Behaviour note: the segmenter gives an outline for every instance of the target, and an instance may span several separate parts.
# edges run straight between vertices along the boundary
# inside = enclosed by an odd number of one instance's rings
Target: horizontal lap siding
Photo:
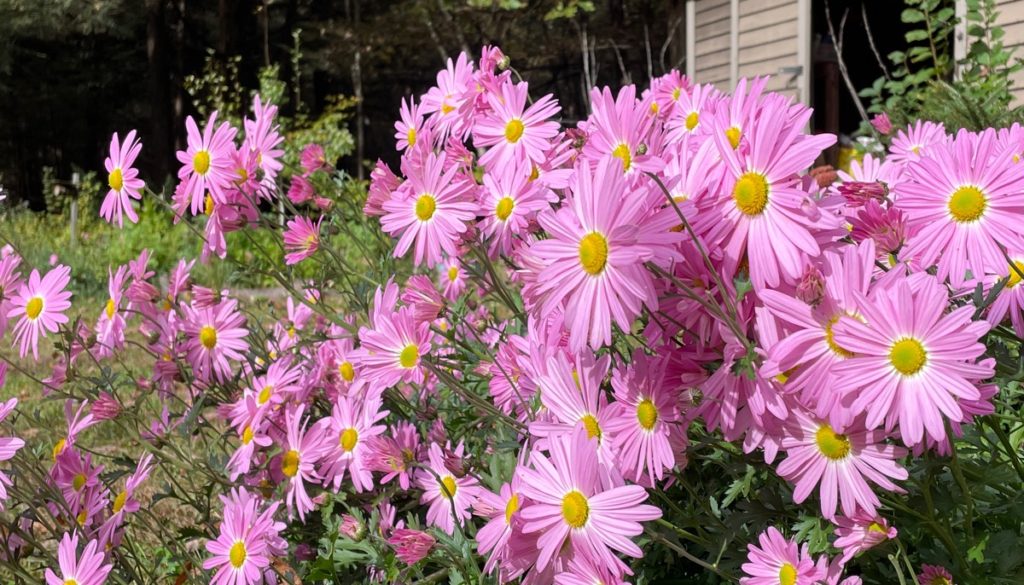
[[[1004,41],[1007,48],[1016,47],[1015,58],[1024,57],[1024,0],[998,0],[997,5],[998,16],[997,24],[1004,28],[1005,34]],[[1013,93],[1015,97],[1015,105],[1021,104],[1024,100],[1024,70],[1012,74],[1013,86]]]
[[[798,5],[796,0],[739,0],[739,30],[738,77],[771,76],[767,88],[799,99],[799,90],[792,73],[780,74],[780,69],[800,66],[798,51]]]
[[[712,83],[724,90],[728,90],[730,81],[730,0],[699,0],[695,6],[695,40],[694,71],[696,81],[702,83]]]

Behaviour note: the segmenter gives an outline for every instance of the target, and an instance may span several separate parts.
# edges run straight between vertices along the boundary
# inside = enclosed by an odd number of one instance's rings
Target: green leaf
[[[980,564],[984,563],[985,559],[984,552],[990,536],[987,533],[984,537],[968,550],[967,557],[968,559]]]
[[[901,18],[902,22],[911,24],[925,21],[925,14],[920,10],[912,8],[906,8],[901,14]]]
[[[909,43],[926,40],[928,38],[926,30],[915,29],[917,30],[912,30],[905,33],[905,40]]]

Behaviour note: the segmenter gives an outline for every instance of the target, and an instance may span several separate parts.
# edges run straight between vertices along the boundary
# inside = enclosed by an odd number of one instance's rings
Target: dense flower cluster
[[[886,157],[868,154],[833,184],[804,174],[836,137],[805,133],[811,110],[765,88],[766,79],[743,80],[731,95],[674,73],[653,80],[650,88],[592,89],[590,115],[572,128],[562,128],[552,95],[529,101],[527,83],[514,80],[499,49],[485,48],[477,67],[465,53],[449,64],[426,95],[403,102],[395,136],[401,172],[377,163],[364,209],[394,240],[394,257],[410,259],[420,275],[380,283],[365,313],[324,309],[334,291],[314,286],[288,299],[288,316],[258,336],[231,295],[191,283],[191,264],[181,261],[164,286],[148,267],[148,254],[110,272],[110,298],[96,322],[45,382],[55,390],[83,352],[106,361],[123,349],[129,324],[135,323],[154,359],[148,385],[163,397],[179,394],[186,379],[189,402],[215,388],[233,389],[217,409],[231,438],[223,479],[237,486],[221,496],[220,533],[208,540],[205,567],[216,584],[247,584],[276,579],[272,559],[289,555],[284,522],[305,523],[332,492],[389,494],[362,508],[400,560],[414,566],[449,538],[472,536],[487,573],[526,583],[622,583],[634,572],[626,559],[643,557],[640,538],[664,513],[648,496],[670,484],[687,464],[690,425],[713,431],[759,457],[791,485],[794,504],[813,498],[822,517],[835,525],[837,554],[815,556],[772,526],[750,545],[743,585],[860,583],[843,572],[858,554],[897,536],[880,498],[903,492],[908,457],[951,452],[951,434],[992,409],[994,363],[981,340],[1006,319],[1024,336],[1024,235],[1014,224],[1024,211],[1024,135],[1020,130],[949,133],[926,121],[899,133]],[[212,114],[201,132],[191,117],[174,206],[180,215],[207,215],[204,256],[226,254],[224,233],[257,223],[260,202],[283,197],[274,180],[284,167],[275,107],[256,98],[240,144],[235,129]],[[133,493],[152,468],[145,456],[116,497],[76,439],[81,430],[117,414],[116,403],[68,406],[68,435],[53,450],[52,477],[63,497],[49,504],[73,526],[60,544],[60,577],[48,570],[48,582],[100,583],[125,521],[140,507]],[[13,320],[13,342],[23,356],[38,353],[39,339],[67,322],[69,270],[61,266],[22,278],[16,253],[0,260],[1,318]],[[288,265],[317,258],[330,226],[330,200],[316,190],[314,175],[330,167],[314,144],[305,150],[286,196],[299,214],[280,227]],[[417,420],[455,398],[513,441],[513,467],[502,473],[442,425]],[[112,141],[105,218],[120,223],[143,188],[132,165],[141,147],[132,134]],[[408,497],[422,505],[400,521],[388,500]],[[367,530],[362,519],[348,516],[338,531],[358,540]],[[181,422],[165,418],[152,426],[157,438]],[[952,583],[944,568],[925,566],[921,583],[937,575]],[[9,459],[23,443],[5,438],[0,459]],[[972,290],[987,300],[982,310],[968,302]],[[453,361],[469,346],[477,362]],[[501,450],[496,435],[484,450],[497,456]],[[76,558],[78,538],[89,543]]]

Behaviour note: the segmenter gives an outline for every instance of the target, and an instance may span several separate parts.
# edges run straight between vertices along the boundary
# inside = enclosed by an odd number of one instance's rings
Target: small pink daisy
[[[116,350],[123,349],[125,341],[125,330],[126,324],[124,315],[119,311],[128,271],[127,266],[119,266],[117,273],[108,268],[109,279],[108,286],[109,297],[97,323],[96,330],[98,347],[97,352],[98,357],[108,357]]]
[[[917,576],[917,582],[921,585],[954,585],[952,574],[945,568],[941,566],[922,564],[922,573]]]
[[[842,550],[842,562],[846,563],[860,553],[897,536],[897,529],[889,525],[885,519],[877,516],[861,512],[851,517],[839,516],[833,520],[836,525],[835,533],[837,537],[833,546]]]
[[[146,185],[138,176],[138,170],[133,166],[142,148],[141,142],[136,139],[136,132],[133,130],[128,133],[123,143],[119,143],[118,133],[114,133],[110,145],[110,155],[103,161],[107,172],[109,189],[101,205],[100,216],[110,223],[117,222],[118,226],[123,226],[123,216],[127,215],[131,222],[138,223],[138,218],[130,200],[141,200],[140,190]]]
[[[512,482],[503,484],[497,495],[482,488],[478,494],[478,500],[474,505],[474,513],[489,519],[486,525],[478,530],[476,537],[478,551],[482,556],[490,553],[484,567],[484,573],[491,573],[495,567],[508,561],[511,550],[509,543],[515,533],[521,532],[521,520],[519,512],[528,503],[521,494],[521,482],[517,474]]]
[[[427,556],[436,542],[435,538],[425,532],[413,529],[399,528],[394,531],[387,541],[394,549],[398,558],[409,565],[415,564]]]
[[[320,239],[320,226],[323,220],[323,216],[314,224],[311,220],[305,217],[298,217],[287,222],[287,227],[283,234],[283,240],[286,253],[285,258],[285,265],[293,265],[315,254],[319,247]]]
[[[245,138],[241,151],[252,155],[258,168],[262,173],[262,178],[259,182],[261,188],[256,192],[262,196],[268,196],[277,189],[275,179],[284,166],[281,160],[285,153],[282,147],[284,139],[279,132],[279,127],[275,121],[278,110],[277,106],[270,103],[262,103],[259,95],[254,95],[252,103],[253,119],[246,118],[244,122]]]
[[[528,84],[507,81],[501,84],[500,94],[490,93],[486,96],[491,109],[486,115],[477,121],[473,129],[474,145],[478,147],[491,147],[480,159],[480,164],[489,169],[500,168],[511,162],[526,162],[538,164],[544,161],[551,142],[559,133],[559,123],[551,119],[561,110],[556,101],[550,93],[542,97],[527,108]]]
[[[211,580],[212,585],[254,585],[262,582],[263,571],[270,563],[268,545],[268,533],[273,525],[267,513],[259,515],[255,500],[249,498],[242,488],[240,501],[231,501],[225,497],[224,517],[220,527],[220,533],[217,538],[206,543],[206,549],[212,555],[202,563],[205,570],[217,570]],[[275,503],[270,510],[277,508]]]
[[[463,525],[470,517],[469,508],[473,505],[481,488],[477,480],[472,475],[454,476],[445,464],[445,456],[440,445],[433,442],[428,453],[428,464],[417,473],[417,483],[424,491],[420,503],[429,504],[427,515],[427,523],[440,529],[450,535],[454,533],[456,524]],[[454,451],[455,458],[462,458],[464,446],[460,443]]]
[[[906,130],[899,130],[892,142],[887,160],[897,163],[904,163],[918,159],[929,151],[932,146],[944,144],[948,139],[944,126],[940,123],[919,120],[911,126],[907,126]]]
[[[370,382],[386,388],[400,382],[409,382],[422,383],[425,377],[425,369],[421,363],[421,358],[430,352],[432,335],[429,322],[415,321],[413,310],[407,306],[396,311],[381,314],[376,318],[372,329],[364,327],[359,331],[359,338],[364,351],[362,362],[366,377]]]
[[[613,550],[635,558],[642,558],[642,550],[629,539],[644,532],[641,522],[659,519],[663,513],[658,507],[642,504],[648,497],[646,490],[639,485],[613,485],[605,481],[607,477],[597,459],[596,442],[581,429],[550,441],[550,458],[535,450],[530,457],[530,468],[520,468],[523,495],[534,502],[521,511],[524,533],[541,532],[537,568],[542,571],[559,555],[564,554],[566,541],[570,543],[572,553],[586,556],[603,566],[631,574],[629,568],[614,554]]]
[[[184,330],[188,338],[187,348],[189,361],[198,378],[205,381],[216,379],[222,381],[231,377],[232,367],[228,360],[241,361],[249,348],[246,338],[249,333],[245,326],[245,318],[238,310],[237,300],[225,299],[215,307],[199,308],[188,305],[183,305]]]
[[[415,242],[414,263],[418,266],[423,264],[436,265],[441,259],[442,250],[450,256],[457,255],[456,245],[460,237],[468,228],[468,223],[476,218],[477,206],[468,195],[475,187],[471,179],[462,175],[457,164],[445,169],[446,156],[443,152],[439,157],[430,152],[421,165],[415,165],[406,158],[404,169],[409,178],[382,206],[385,213],[381,219],[381,226],[384,231],[399,238],[394,255],[399,258],[405,255]]]
[[[490,239],[489,251],[492,256],[511,253],[513,249],[513,238],[524,236],[537,213],[550,208],[550,204],[558,199],[554,193],[529,176],[529,166],[525,167],[520,164],[510,164],[497,167],[483,176],[483,188],[481,192],[481,211],[484,217],[479,226],[484,236]]]
[[[306,513],[314,509],[315,505],[306,490],[305,482],[317,484],[321,483],[321,479],[314,469],[324,452],[326,439],[324,426],[319,424],[307,426],[308,419],[303,419],[305,403],[294,409],[289,409],[286,413],[286,436],[282,454],[276,459],[277,468],[287,484],[286,502],[290,518],[296,510],[300,519],[304,522]]]
[[[922,274],[914,287],[905,279],[875,291],[869,299],[861,297],[859,312],[865,320],[847,319],[838,321],[833,328],[835,343],[856,355],[833,365],[833,373],[838,391],[853,398],[851,408],[854,413],[867,412],[866,427],[873,430],[884,422],[888,432],[898,423],[902,440],[908,447],[920,443],[925,435],[938,442],[946,437],[944,418],[956,423],[965,419],[958,400],[976,400],[981,396],[974,382],[993,376],[993,359],[978,361],[986,347],[979,341],[991,327],[986,321],[972,321],[973,306],[962,306],[944,315],[949,303],[948,291],[935,277]]]
[[[234,147],[233,140],[237,131],[226,122],[216,127],[217,112],[214,111],[207,122],[204,132],[200,133],[195,121],[190,115],[186,120],[187,136],[187,150],[177,152],[177,158],[183,166],[177,174],[184,187],[183,195],[192,202],[190,206],[192,215],[198,215],[205,209],[207,193],[218,203],[227,203],[225,190],[230,189],[236,177],[234,161]]]
[[[323,477],[325,484],[331,483],[336,491],[340,488],[346,472],[350,475],[356,493],[373,489],[373,479],[371,471],[366,465],[366,458],[369,440],[385,432],[387,427],[376,423],[388,415],[388,410],[381,410],[380,398],[364,402],[352,397],[341,397],[335,402],[328,425],[320,473]],[[335,441],[328,440],[333,437],[337,437]]]
[[[807,543],[800,549],[794,540],[786,540],[776,528],[770,527],[758,537],[760,546],[748,543],[748,562],[742,565],[742,569],[746,576],[740,579],[740,585],[816,585],[826,577],[827,568],[825,564],[827,560],[823,557],[816,563],[809,554]]]
[[[98,546],[97,541],[93,540],[88,541],[80,557],[77,556],[78,534],[65,533],[58,546],[57,556],[60,572],[60,576],[48,567],[45,572],[46,585],[67,585],[71,583],[78,585],[102,585],[105,581],[112,568],[112,564],[103,564],[105,555],[97,550]]]
[[[424,127],[424,117],[414,99],[410,99],[408,103],[404,97],[401,102],[400,113],[400,120],[395,122],[395,138],[397,142],[397,150],[401,151],[409,149],[416,145],[417,139],[423,131]]]
[[[38,344],[40,335],[45,337],[47,332],[54,333],[58,331],[59,326],[68,322],[68,318],[64,313],[71,305],[70,299],[73,293],[65,290],[70,281],[71,269],[64,265],[58,265],[41,278],[37,270],[33,270],[27,282],[21,284],[16,295],[12,297],[7,317],[20,317],[13,330],[14,334],[13,344],[20,344],[19,355],[24,358],[31,346],[33,358],[38,360]]]
[[[0,461],[7,461],[13,458],[15,455],[25,444],[23,440],[17,437],[2,437],[0,440]],[[10,478],[4,473],[0,471],[0,510],[3,510],[3,503],[8,496],[6,487],[13,484]],[[0,421],[3,421],[16,407],[18,402],[18,398],[10,398],[0,406]],[[6,362],[0,363],[0,388],[2,388],[7,367]]]

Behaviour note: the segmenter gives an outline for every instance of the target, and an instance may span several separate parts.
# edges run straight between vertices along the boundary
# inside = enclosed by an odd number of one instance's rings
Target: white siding
[[[997,0],[997,7],[998,15],[996,23],[1005,29],[1004,43],[1007,48],[1012,47],[1016,48],[1015,58],[1024,58],[1024,0]],[[1020,104],[1024,99],[1024,70],[1016,72],[1012,77],[1013,85],[1013,93],[1015,97],[1015,104]]]
[[[695,80],[701,83],[712,83],[727,91],[731,83],[730,74],[730,27],[731,19],[730,0],[701,0],[695,3],[694,44],[695,52],[693,56]]]

